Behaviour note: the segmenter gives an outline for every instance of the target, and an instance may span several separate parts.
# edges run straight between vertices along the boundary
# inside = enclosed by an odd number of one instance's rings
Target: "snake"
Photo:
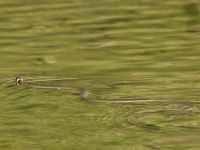
[[[121,104],[132,104],[130,103],[136,104],[153,103],[159,102],[164,103],[189,103],[193,102],[196,103],[200,103],[200,101],[194,101],[178,100],[174,101],[170,100],[152,99],[127,99],[121,98],[121,100],[117,99],[102,99],[104,100],[98,99],[93,99],[89,97],[89,93],[87,89],[79,87],[65,86],[50,86],[34,84],[34,82],[27,81],[23,78],[20,76],[16,76],[15,80],[16,84],[17,85],[21,85],[27,88],[43,89],[52,90],[68,90],[78,92],[78,94],[81,100],[90,102],[101,103]]]

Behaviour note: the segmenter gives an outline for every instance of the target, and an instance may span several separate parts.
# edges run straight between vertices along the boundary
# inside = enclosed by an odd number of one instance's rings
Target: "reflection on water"
[[[200,18],[199,5],[195,3],[189,2],[185,7],[185,12],[187,13],[188,17],[188,30],[191,31],[196,32],[200,32],[197,30],[198,28]]]
[[[200,1],[196,0],[188,1],[159,0],[155,2],[147,0],[139,1],[123,0],[82,1],[54,0],[36,1],[11,0],[0,2],[0,48],[1,90],[0,129],[1,133],[0,144],[1,149],[78,149],[103,149],[188,149],[199,149],[200,119],[200,106],[199,102],[200,92],[199,59],[200,61],[199,24]],[[75,80],[38,82],[45,85],[80,86],[90,90],[92,98],[115,98],[154,99],[178,101],[187,101],[187,103],[151,103],[124,105],[90,103],[82,101],[70,91],[31,89],[5,82],[5,78],[11,78],[18,74],[31,77],[42,76],[66,77],[79,78]]]

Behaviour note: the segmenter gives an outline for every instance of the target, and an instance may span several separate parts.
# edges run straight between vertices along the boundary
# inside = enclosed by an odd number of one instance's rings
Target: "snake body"
[[[185,101],[181,100],[177,101],[167,100],[161,100],[151,99],[149,100],[145,99],[141,99],[135,100],[137,99],[116,100],[111,99],[103,100],[98,100],[89,98],[88,95],[89,92],[84,88],[78,87],[70,87],[64,86],[66,87],[60,86],[47,86],[34,84],[30,82],[26,81],[22,78],[20,77],[16,77],[16,84],[19,85],[23,85],[24,87],[31,88],[41,89],[58,90],[69,90],[74,91],[79,93],[79,96],[81,100],[92,102],[101,103],[105,103],[122,104],[127,104],[132,103],[137,104],[150,103],[154,102],[154,103],[158,102],[167,103],[171,102],[169,103],[187,103],[190,101]],[[193,101],[191,102],[199,103],[199,101]]]

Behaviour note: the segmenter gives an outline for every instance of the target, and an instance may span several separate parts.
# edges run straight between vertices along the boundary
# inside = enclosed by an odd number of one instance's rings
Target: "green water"
[[[75,77],[80,79],[64,81],[37,83],[44,85],[62,85],[66,86],[73,85],[84,87],[90,91],[93,98],[113,98],[123,100],[123,98],[172,100],[174,103],[151,103],[122,105],[90,103],[81,101],[78,96],[74,95],[69,91],[57,91],[34,89],[29,89],[22,86],[14,86],[14,83],[6,82],[0,86],[0,149],[7,150],[91,150],[198,150],[200,146],[200,56],[200,2],[196,0],[158,0],[154,1],[146,0],[75,0],[27,0],[0,0],[0,73],[1,81],[16,75],[35,77],[39,76],[58,77]],[[188,101],[188,103],[176,103],[181,100]]]

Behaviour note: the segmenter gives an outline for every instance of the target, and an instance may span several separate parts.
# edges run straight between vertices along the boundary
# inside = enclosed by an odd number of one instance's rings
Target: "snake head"
[[[15,80],[17,85],[19,85],[23,83],[23,79],[19,76],[18,77],[17,75]]]

